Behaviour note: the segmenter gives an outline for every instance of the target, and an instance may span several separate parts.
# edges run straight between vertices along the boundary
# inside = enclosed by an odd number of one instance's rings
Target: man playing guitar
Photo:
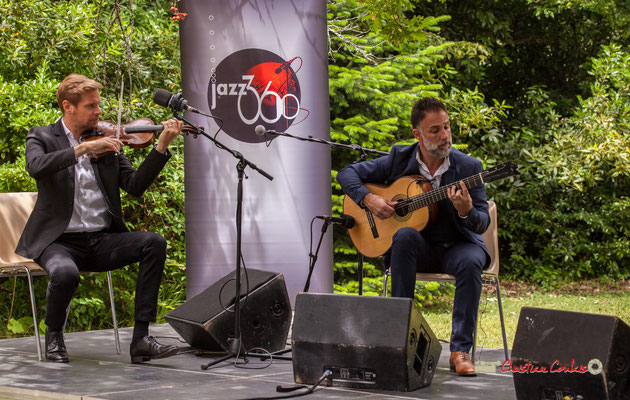
[[[490,255],[482,237],[490,222],[484,184],[473,187],[460,182],[445,189],[448,197],[436,202],[437,215],[431,215],[431,222],[422,231],[409,227],[402,227],[393,234],[390,251],[391,256],[392,296],[414,298],[416,272],[440,272],[455,275],[456,281],[450,347],[451,353],[449,361],[451,370],[462,376],[475,376],[475,368],[468,355],[473,343],[473,336],[482,284],[481,277],[482,269],[489,265]],[[418,142],[411,145],[394,145],[389,155],[373,160],[350,165],[341,170],[337,177],[343,191],[356,203],[381,220],[398,217],[395,208],[398,202],[371,192],[365,184],[391,184],[401,177],[415,175],[426,181],[435,189],[482,172],[482,163],[478,160],[452,148],[450,123],[445,106],[440,100],[433,98],[422,98],[414,104],[411,114],[412,133]]]

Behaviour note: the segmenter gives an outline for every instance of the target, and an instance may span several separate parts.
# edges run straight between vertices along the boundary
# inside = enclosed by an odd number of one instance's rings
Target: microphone
[[[349,229],[353,228],[355,224],[355,219],[351,216],[346,214],[342,214],[338,217],[326,216],[327,215],[319,216],[314,217],[323,220],[328,223],[339,224],[343,226],[344,228]]]
[[[193,107],[189,106],[187,100],[183,98],[182,94],[178,93],[174,95],[166,90],[161,89],[157,89],[154,94],[153,99],[154,102],[159,105],[166,108],[170,108],[174,112],[189,111],[202,114],[201,112]]]
[[[274,136],[274,137],[283,134],[282,132],[278,132],[274,130],[268,130],[262,125],[257,125],[255,128],[255,133],[260,136],[267,134]]]
[[[257,125],[255,128],[255,133],[260,136],[262,136],[267,132],[266,128],[262,125]]]
[[[276,138],[282,134],[272,130],[268,130],[262,125],[257,125],[255,128],[255,133],[259,136],[264,136],[267,144],[268,145]],[[267,135],[269,135],[270,139],[267,138]]]

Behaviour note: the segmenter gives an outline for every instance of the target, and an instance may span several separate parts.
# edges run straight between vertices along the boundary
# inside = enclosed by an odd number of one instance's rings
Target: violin
[[[116,129],[116,124],[110,121],[99,121],[96,129],[85,131],[80,137],[80,142],[90,141],[105,137],[110,137],[118,139],[126,146],[133,148],[146,148],[154,142],[155,138],[155,133],[164,129],[164,125],[154,125],[150,119],[146,118],[140,118],[131,121],[127,124],[121,125],[119,133]],[[112,153],[111,151],[90,155],[96,158]]]

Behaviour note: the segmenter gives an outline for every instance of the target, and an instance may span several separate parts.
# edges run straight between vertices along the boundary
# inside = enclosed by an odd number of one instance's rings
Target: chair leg
[[[30,299],[32,308],[33,320],[35,331],[36,341],[38,356],[39,361],[43,361],[41,342],[39,331],[39,325],[36,312],[36,305],[34,292],[31,273],[29,269],[25,265],[24,270],[26,271],[29,288]]]
[[[500,288],[498,276],[495,276],[494,278],[496,289],[498,305],[502,332],[503,344],[504,348],[505,362],[509,359],[508,355],[508,351],[505,326],[503,313],[502,304],[500,293]]]
[[[108,285],[112,315],[114,333],[116,348],[116,352],[119,356],[121,353],[121,349],[118,328],[117,319],[114,298],[113,286],[112,282],[111,271],[107,271],[107,277]]]
[[[477,327],[478,327],[479,314],[478,312],[477,319],[475,322],[475,325],[473,335],[473,344],[472,349],[471,360],[474,366],[476,359],[476,345],[478,333]]]
[[[358,273],[358,280],[359,286],[358,291],[358,295],[361,296],[363,295],[363,255],[359,252],[357,252],[358,256],[358,263],[357,261],[358,269],[357,267]]]
[[[386,270],[384,273],[384,278],[382,295],[384,297],[388,296],[387,295],[387,287],[389,275],[390,275],[389,270]]]

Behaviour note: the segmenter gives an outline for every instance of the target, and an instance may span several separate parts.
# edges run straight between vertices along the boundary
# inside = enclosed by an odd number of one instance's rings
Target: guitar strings
[[[518,174],[517,168],[515,164],[511,162],[506,162],[486,170],[479,173],[442,187],[425,192],[409,198],[409,189],[416,180],[410,182],[407,188],[407,199],[399,200],[397,204],[394,208],[396,214],[401,216],[406,214],[410,211],[414,211],[448,197],[447,192],[450,187],[457,185],[463,181],[469,189],[483,184],[487,181],[491,181],[511,175]]]
[[[482,184],[483,180],[479,174],[462,179],[461,181],[460,181],[449,184],[430,191],[422,193],[412,197],[403,200],[399,200],[397,205],[394,208],[397,214],[402,215],[398,212],[403,212],[402,216],[407,212],[407,208],[413,211],[446,198],[448,189],[459,184],[459,182],[464,182],[469,188],[478,186]],[[409,186],[413,183],[412,181]]]

